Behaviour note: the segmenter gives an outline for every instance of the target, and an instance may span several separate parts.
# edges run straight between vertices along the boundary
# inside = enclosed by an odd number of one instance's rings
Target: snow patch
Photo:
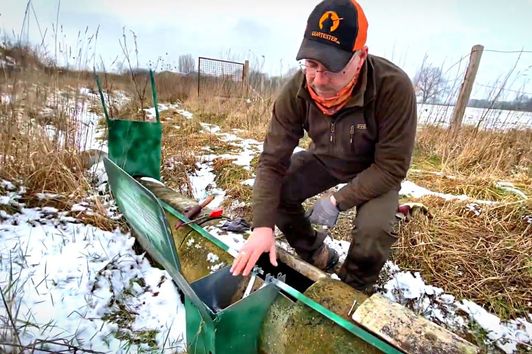
[[[10,288],[8,304],[14,304],[10,311],[18,314],[17,323],[31,322],[33,326],[28,326],[18,332],[23,345],[28,345],[36,340],[72,340],[72,344],[84,349],[106,352],[121,353],[129,346],[132,352],[173,347],[178,351],[185,349],[185,312],[176,289],[167,273],[150,265],[143,255],[136,255],[132,248],[135,239],[118,231],[108,232],[89,225],[85,225],[52,207],[28,208],[19,205],[18,212],[11,213],[1,211],[0,236],[0,286],[4,289]],[[156,331],[157,348],[150,348],[148,344],[124,343],[123,335],[135,336],[135,331],[152,330]],[[123,308],[128,309],[129,324],[118,326]],[[9,328],[5,308],[0,311],[0,322],[3,328]],[[21,191],[0,196],[11,201],[21,199]],[[48,349],[54,351],[65,350],[59,344],[49,344]],[[86,205],[81,203],[74,207],[80,209]],[[3,181],[3,185],[11,186]]]
[[[401,184],[401,188],[398,195],[411,197],[416,198],[421,198],[427,196],[434,196],[442,198],[445,200],[455,200],[464,201],[472,199],[465,195],[458,195],[434,192],[426,188],[420,186],[410,181],[405,180]],[[480,200],[475,199],[474,202],[480,204],[497,204],[494,201]]]
[[[467,300],[457,301],[454,296],[444,293],[443,289],[425,284],[419,273],[399,271],[399,267],[391,262],[387,262],[381,274],[385,274],[388,279],[384,281],[383,295],[393,301],[404,305],[421,314],[428,319],[453,330],[465,331],[469,321],[477,323],[482,328],[487,332],[489,341],[485,344],[492,344],[507,353],[513,353],[516,349],[518,343],[523,343],[529,345],[532,341],[532,323],[525,318],[521,318],[504,323],[496,316],[487,312],[483,308],[471,301]],[[469,320],[458,313],[462,311],[469,315]]]

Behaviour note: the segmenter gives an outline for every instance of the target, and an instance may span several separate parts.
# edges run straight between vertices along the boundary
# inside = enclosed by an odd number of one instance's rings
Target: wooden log
[[[277,247],[277,256],[280,261],[287,265],[301,274],[314,281],[317,281],[323,278],[329,278],[329,275],[318,268],[308,263],[289,253],[283,249]]]
[[[431,354],[438,353],[479,353],[479,348],[470,343],[451,332],[418,315],[406,308],[396,303],[392,302],[380,294],[374,294],[368,300],[364,302],[358,307],[353,316],[353,320],[360,323],[373,332],[378,333],[384,338],[409,353]]]

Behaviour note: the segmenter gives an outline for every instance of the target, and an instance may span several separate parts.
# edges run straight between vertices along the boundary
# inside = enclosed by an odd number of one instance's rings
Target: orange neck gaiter
[[[325,98],[322,97],[317,94],[312,87],[313,86],[307,84],[307,88],[310,95],[313,100],[324,115],[329,116],[333,115],[346,105],[351,95],[356,82],[359,75],[354,75],[353,79],[333,97]]]

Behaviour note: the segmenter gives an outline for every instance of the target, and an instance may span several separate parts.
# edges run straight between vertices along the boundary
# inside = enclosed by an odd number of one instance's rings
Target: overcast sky
[[[132,30],[137,36],[140,65],[145,66],[161,57],[165,64],[177,65],[179,55],[188,54],[241,61],[247,58],[254,68],[278,75],[297,65],[295,57],[301,41],[308,15],[318,2],[314,0],[267,0],[261,1],[227,0],[223,1],[203,0],[188,1],[176,0],[61,0],[57,22],[60,27],[57,44],[76,53],[81,46],[84,56],[92,56],[95,52],[98,63],[102,59],[109,68],[113,58],[124,59],[119,43],[124,27],[130,39]],[[487,88],[481,89],[482,85],[492,85],[509,73],[520,54],[495,52],[491,50],[506,51],[532,50],[532,0],[424,0],[360,0],[369,21],[368,44],[370,53],[388,58],[400,66],[413,78],[427,54],[429,63],[442,67],[448,79],[462,76],[471,47],[476,44],[484,44],[485,50],[481,62],[474,95],[481,96]],[[40,43],[44,33],[47,50],[53,57],[55,52],[54,30],[59,0],[33,0],[29,20],[29,31],[22,31],[34,43]],[[3,0],[0,4],[0,27],[4,34],[18,36],[21,32],[27,0]],[[523,90],[532,96],[532,53],[523,53],[507,87],[512,90]],[[95,33],[99,25],[98,39],[95,46],[86,39]],[[507,90],[508,98],[514,98],[516,94]],[[465,56],[460,65],[451,66]],[[57,56],[65,58],[64,52]],[[81,30],[81,41],[77,38]]]

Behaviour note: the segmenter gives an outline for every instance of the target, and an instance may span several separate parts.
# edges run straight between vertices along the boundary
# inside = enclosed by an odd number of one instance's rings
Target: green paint
[[[119,209],[123,214],[140,244],[169,274],[183,292],[197,307],[205,322],[212,322],[205,306],[179,271],[180,267],[175,246],[163,209],[154,194],[134,179],[108,158],[104,158],[104,164],[108,176],[110,188]]]
[[[153,102],[156,113],[156,122],[139,121],[124,119],[110,119],[99,79],[95,72],[95,77],[99,91],[101,101],[106,119],[108,128],[108,150],[109,158],[131,176],[135,177],[140,176],[151,177],[160,181],[162,126],[159,117],[157,95],[152,71],[150,69],[150,76],[152,87]]]
[[[235,277],[229,272],[229,268],[223,268],[191,284],[194,290],[207,305],[214,320],[211,324],[204,322],[198,312],[196,306],[186,299],[185,305],[187,320],[187,344],[189,353],[208,354],[227,354],[234,353],[253,354],[258,352],[258,339],[260,328],[267,311],[278,295],[278,289],[270,283],[263,288],[253,292],[245,298],[241,299],[246,278],[240,277]]]

